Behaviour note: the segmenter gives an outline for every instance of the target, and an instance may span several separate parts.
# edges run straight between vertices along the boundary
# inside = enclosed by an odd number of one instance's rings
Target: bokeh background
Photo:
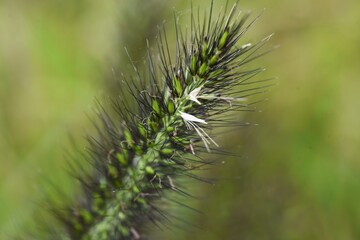
[[[255,41],[271,33],[276,33],[269,45],[281,45],[278,50],[251,64],[268,67],[266,75],[278,77],[277,84],[263,95],[269,100],[258,105],[262,111],[243,116],[245,120],[258,125],[234,132],[221,140],[221,145],[240,153],[242,157],[225,159],[227,164],[216,167],[205,175],[219,179],[216,185],[202,185],[195,190],[208,197],[195,200],[191,203],[204,213],[192,216],[192,221],[201,228],[172,233],[154,230],[156,239],[360,239],[360,123],[360,56],[360,2],[355,0],[307,0],[301,1],[279,0],[240,1],[240,9],[253,10],[255,15],[265,8],[265,13],[245,38]],[[62,190],[71,194],[74,190],[67,172],[66,151],[71,145],[71,136],[81,146],[85,145],[83,137],[90,127],[95,99],[116,95],[113,85],[120,72],[129,73],[131,68],[124,50],[126,46],[135,64],[141,67],[146,47],[145,39],[155,42],[157,27],[165,21],[170,34],[173,10],[179,11],[181,21],[186,22],[189,18],[190,1],[133,0],[103,1],[88,0],[70,1],[52,0],[48,1],[2,0],[0,4],[0,239],[10,239],[22,229],[32,226],[37,210],[46,196],[43,182],[55,182]],[[210,0],[192,1],[203,9],[208,8]],[[216,10],[226,1],[215,0]]]

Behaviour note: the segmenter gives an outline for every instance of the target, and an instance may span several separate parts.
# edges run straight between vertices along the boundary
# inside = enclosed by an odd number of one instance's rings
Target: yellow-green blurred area
[[[201,229],[158,237],[167,239],[360,239],[360,123],[360,102],[359,98],[360,80],[360,2],[355,0],[342,1],[336,0],[301,1],[279,0],[273,1],[258,0],[254,1],[240,1],[239,8],[255,10],[254,16],[266,7],[264,14],[248,33],[245,39],[255,41],[272,33],[276,33],[268,45],[281,45],[277,50],[254,62],[252,66],[265,66],[269,69],[264,76],[275,76],[277,85],[263,96],[269,100],[258,105],[262,111],[245,115],[245,120],[260,125],[242,129],[226,137],[220,143],[241,154],[240,158],[226,158],[226,164],[215,167],[207,176],[219,178],[218,184],[201,187],[206,198],[198,201],[198,207],[204,214],[196,215],[194,221]],[[46,195],[42,188],[45,181],[55,182],[64,192],[72,192],[72,186],[67,169],[65,150],[70,148],[69,135],[82,147],[85,145],[83,136],[91,125],[95,97],[111,96],[112,82],[119,78],[113,72],[129,71],[130,67],[124,49],[126,45],[135,62],[142,62],[146,46],[146,37],[152,42],[157,26],[165,19],[171,23],[173,9],[180,10],[183,21],[189,20],[190,1],[164,1],[158,0],[142,1],[105,1],[85,0],[77,1],[39,0],[35,1],[3,0],[0,4],[0,239],[8,239],[33,221],[37,206]],[[210,0],[192,2],[204,9],[209,7]],[[215,1],[215,6],[218,10],[226,1]],[[173,24],[166,24],[170,31]]]

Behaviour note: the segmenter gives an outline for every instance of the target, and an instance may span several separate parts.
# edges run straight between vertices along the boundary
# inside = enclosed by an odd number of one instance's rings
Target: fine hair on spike
[[[261,68],[250,68],[248,64],[269,51],[260,51],[269,40],[270,36],[254,43],[238,43],[259,16],[251,17],[249,13],[238,12],[236,3],[230,8],[227,1],[223,11],[218,15],[214,16],[214,2],[211,1],[210,9],[202,21],[200,15],[191,5],[191,15],[190,34],[184,34],[178,23],[175,14],[176,49],[173,55],[164,28],[159,28],[157,47],[159,58],[154,58],[148,41],[147,72],[142,75],[134,65],[134,77],[122,77],[122,95],[131,96],[134,101],[122,97],[110,100],[114,114],[109,113],[105,104],[98,103],[98,115],[100,122],[97,126],[97,137],[89,136],[86,158],[91,165],[92,172],[75,171],[80,168],[74,162],[72,174],[80,181],[82,192],[78,193],[76,201],[59,209],[52,210],[63,227],[50,229],[63,239],[94,239],[98,240],[121,239],[143,239],[147,235],[142,226],[149,220],[161,228],[172,227],[168,218],[179,218],[173,214],[164,211],[155,203],[161,201],[173,202],[184,207],[191,208],[176,200],[164,197],[167,191],[186,196],[191,196],[178,181],[182,178],[191,178],[206,182],[210,182],[192,171],[215,163],[202,158],[203,154],[225,155],[230,154],[220,148],[220,144],[212,133],[213,128],[233,127],[249,125],[241,122],[235,117],[238,111],[255,111],[255,105],[259,100],[252,97],[265,92],[270,85],[268,79],[256,80],[257,76],[265,70]]]

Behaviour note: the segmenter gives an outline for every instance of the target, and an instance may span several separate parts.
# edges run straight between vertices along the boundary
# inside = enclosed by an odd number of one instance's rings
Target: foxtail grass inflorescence
[[[175,61],[171,60],[171,56],[165,32],[160,31],[158,41],[159,59],[154,60],[150,50],[148,54],[148,80],[147,84],[135,68],[136,77],[124,80],[130,93],[138,105],[138,110],[126,103],[126,99],[114,100],[113,104],[116,114],[112,115],[103,109],[99,115],[102,123],[98,128],[99,134],[98,138],[89,138],[89,151],[88,158],[95,170],[89,174],[79,174],[83,195],[77,203],[65,210],[55,210],[58,219],[63,223],[66,238],[75,239],[139,239],[143,235],[141,224],[148,219],[155,222],[161,221],[162,213],[154,203],[162,197],[164,192],[169,191],[186,194],[176,183],[176,178],[180,176],[197,177],[192,171],[205,163],[200,156],[203,152],[216,152],[219,145],[211,135],[212,127],[239,124],[231,119],[231,112],[253,110],[253,104],[248,100],[249,96],[262,92],[266,85],[258,86],[253,79],[263,68],[248,69],[242,67],[262,55],[258,51],[270,37],[268,37],[254,44],[248,43],[237,45],[239,41],[258,17],[249,20],[249,14],[238,14],[235,4],[230,11],[224,11],[217,17],[213,19],[212,6],[209,15],[202,20],[196,20],[192,10],[189,40],[176,25],[176,52]]]

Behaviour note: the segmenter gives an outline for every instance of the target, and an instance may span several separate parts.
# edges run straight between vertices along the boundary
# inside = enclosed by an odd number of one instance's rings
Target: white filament
[[[185,123],[186,127],[190,130],[195,130],[203,142],[208,152],[212,152],[211,151],[209,147],[209,144],[213,143],[215,146],[219,147],[219,146],[202,128],[196,123],[200,123],[207,124],[205,120],[200,119],[190,114],[189,114],[179,111]]]

